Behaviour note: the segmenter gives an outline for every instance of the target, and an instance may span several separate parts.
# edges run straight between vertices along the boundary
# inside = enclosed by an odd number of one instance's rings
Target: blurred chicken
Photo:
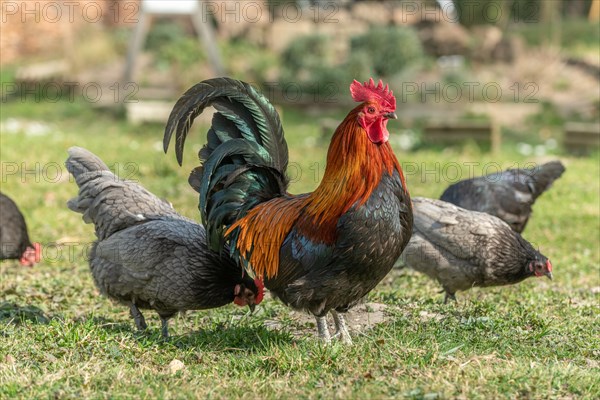
[[[41,257],[41,245],[38,243],[31,243],[28,233],[27,225],[23,216],[14,201],[4,194],[0,193],[0,260],[11,259],[19,260],[22,266],[32,266],[40,261]]]
[[[472,287],[500,286],[517,283],[529,277],[537,277],[546,276],[552,280],[552,265],[546,257],[534,249],[520,234],[515,232],[503,221],[498,218],[485,213],[466,210],[443,201],[417,197],[413,199],[414,221],[412,238],[400,258],[406,266],[423,273],[436,280],[441,284],[445,293],[445,303],[449,299],[455,300],[455,293],[459,290],[467,290]]]
[[[85,222],[94,224],[98,239],[92,247],[89,261],[94,280],[101,293],[128,306],[138,328],[142,330],[147,327],[139,308],[156,310],[161,319],[163,336],[168,336],[168,319],[179,311],[216,308],[233,302],[240,306],[248,305],[252,310],[263,299],[263,284],[250,278],[226,253],[220,254],[207,249],[205,227],[177,214],[169,203],[158,198],[136,183],[123,180],[114,175],[98,157],[85,149],[72,147],[66,162],[67,169],[74,176],[79,189],[79,196],[68,201],[69,209],[82,214]]]
[[[497,216],[509,224],[514,231],[521,233],[524,229],[532,212],[532,207],[538,197],[544,192],[549,189],[553,182],[563,174],[565,168],[560,161],[554,161],[528,169],[510,169],[497,173],[461,181],[452,185],[445,190],[440,199],[466,209],[483,212]]]

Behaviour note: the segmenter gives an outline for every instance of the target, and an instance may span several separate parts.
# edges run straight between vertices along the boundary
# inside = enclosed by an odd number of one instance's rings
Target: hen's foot
[[[147,327],[144,317],[138,308],[134,303],[131,303],[130,308],[130,313],[135,323],[138,330],[142,331],[146,329]]]

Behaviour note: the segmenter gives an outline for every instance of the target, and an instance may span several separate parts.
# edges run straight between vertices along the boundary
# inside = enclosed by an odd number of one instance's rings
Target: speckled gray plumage
[[[437,280],[449,296],[460,290],[466,290],[474,286],[496,286],[516,283],[534,275],[527,265],[532,261],[537,260],[545,262],[546,258],[532,247],[520,234],[515,232],[502,220],[489,214],[466,210],[444,201],[417,197],[413,199],[414,221],[412,237],[401,257],[404,264]]]
[[[225,305],[234,301],[234,289],[237,284],[244,283],[246,287],[256,289],[254,283],[248,276],[242,277],[242,270],[226,255],[209,250],[206,244],[206,233],[203,226],[178,214],[168,203],[158,198],[137,183],[123,180],[114,175],[100,159],[85,149],[74,147],[69,150],[69,157],[66,162],[67,168],[74,176],[79,188],[79,195],[68,202],[69,209],[82,214],[85,222],[94,224],[98,240],[94,243],[89,260],[94,281],[102,294],[128,305],[133,305],[132,316],[136,313],[135,307],[156,310],[164,320],[179,311],[213,308]]]
[[[553,161],[542,165],[527,169],[510,169],[494,174],[464,180],[450,186],[445,190],[440,199],[469,210],[484,212],[498,217],[509,224],[514,231],[522,233],[532,213],[532,207],[538,197],[551,186],[553,182],[561,176],[565,169],[560,161]]]

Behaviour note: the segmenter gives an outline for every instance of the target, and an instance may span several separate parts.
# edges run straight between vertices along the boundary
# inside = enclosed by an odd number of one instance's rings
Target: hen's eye
[[[375,108],[373,107],[368,107],[368,112],[371,114],[375,113]]]

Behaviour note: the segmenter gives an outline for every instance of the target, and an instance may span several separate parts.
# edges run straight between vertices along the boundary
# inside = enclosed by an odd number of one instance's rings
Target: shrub
[[[353,53],[358,52],[363,54],[371,60],[372,68],[377,75],[385,77],[389,77],[403,70],[407,67],[421,61],[423,57],[423,49],[420,41],[416,33],[412,28],[399,27],[378,27],[370,29],[366,34],[353,38],[351,42],[351,50]]]
[[[307,77],[317,70],[322,69],[324,66],[331,65],[333,61],[332,58],[333,53],[331,47],[330,38],[324,35],[316,34],[301,37],[293,41],[290,45],[284,52],[282,56],[282,60],[287,73],[294,77],[302,79]]]

